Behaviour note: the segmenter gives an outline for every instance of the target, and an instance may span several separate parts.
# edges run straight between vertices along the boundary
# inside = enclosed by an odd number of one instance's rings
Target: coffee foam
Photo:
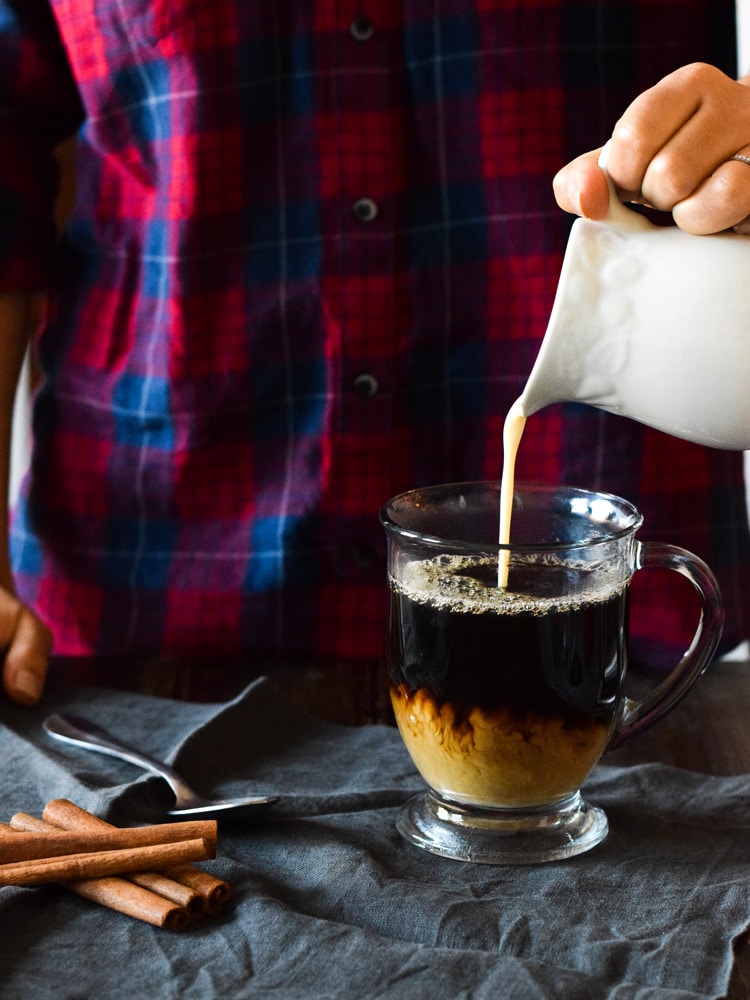
[[[535,565],[547,566],[553,570],[568,570],[578,575],[581,580],[595,572],[597,582],[584,587],[578,592],[567,595],[536,595],[488,585],[470,575],[462,575],[461,571],[483,567],[493,570],[497,567],[497,556],[443,555],[427,560],[414,560],[403,566],[399,579],[391,578],[392,587],[410,600],[440,609],[448,609],[457,613],[478,614],[493,613],[507,615],[524,613],[543,614],[576,610],[591,604],[605,602],[622,591],[629,581],[629,574],[616,561],[594,564],[562,560],[552,554],[536,554],[527,560]],[[519,565],[524,561],[515,556],[512,565]]]

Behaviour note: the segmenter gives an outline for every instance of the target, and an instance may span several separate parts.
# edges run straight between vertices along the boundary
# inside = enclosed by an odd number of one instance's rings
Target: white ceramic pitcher
[[[611,184],[610,210],[605,221],[575,220],[567,247],[548,328],[534,366],[518,405],[526,417],[552,402],[578,401],[625,416],[676,436],[718,448],[741,450],[750,449],[750,237],[731,232],[697,237],[674,227],[658,227],[619,202]],[[605,167],[606,149],[599,164]]]

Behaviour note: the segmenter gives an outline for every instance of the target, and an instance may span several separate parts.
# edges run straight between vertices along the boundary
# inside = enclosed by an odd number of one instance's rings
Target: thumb
[[[602,219],[608,212],[610,195],[606,176],[598,165],[598,161],[601,150],[597,149],[584,154],[571,161],[556,174],[553,180],[553,189],[557,203],[565,211],[592,219]]]
[[[25,605],[19,604],[14,626],[7,645],[3,670],[3,685],[6,693],[10,699],[21,705],[35,705],[41,697],[47,673],[49,657],[52,646],[52,638],[49,630]]]

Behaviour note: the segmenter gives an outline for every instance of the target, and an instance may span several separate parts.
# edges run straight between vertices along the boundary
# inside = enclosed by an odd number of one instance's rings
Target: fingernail
[[[42,687],[40,679],[38,675],[32,671],[26,669],[22,669],[15,675],[13,689],[17,696],[24,701],[35,702],[39,700],[42,691]]]
[[[574,212],[579,216],[584,216],[586,215],[583,204],[582,195],[580,188],[573,184],[568,184],[567,191],[569,201],[573,207]]]
[[[750,220],[745,220],[741,223],[740,223],[733,227],[733,231],[741,235],[746,235],[750,234]]]

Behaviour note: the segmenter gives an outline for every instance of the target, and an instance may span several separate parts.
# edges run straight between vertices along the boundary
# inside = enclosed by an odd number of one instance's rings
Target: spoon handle
[[[60,741],[119,759],[127,762],[164,778],[177,794],[177,788],[182,782],[180,776],[166,764],[122,743],[117,742],[103,729],[79,717],[57,714],[53,714],[44,721],[43,727],[50,736]]]

